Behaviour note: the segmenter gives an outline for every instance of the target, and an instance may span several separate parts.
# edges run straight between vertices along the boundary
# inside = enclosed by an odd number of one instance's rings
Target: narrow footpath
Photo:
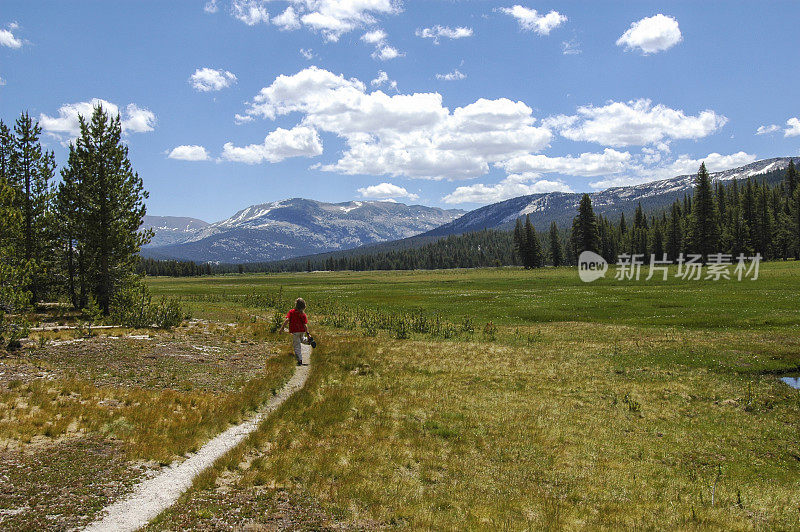
[[[293,394],[304,386],[310,371],[310,365],[296,366],[295,373],[283,388],[257,411],[255,415],[241,424],[231,427],[207,443],[195,454],[183,461],[170,466],[156,476],[138,484],[128,496],[107,507],[100,512],[100,517],[86,528],[87,532],[112,531],[134,531],[143,527],[163,511],[173,505],[181,495],[191,487],[195,478],[221,457],[240,443],[251,433],[255,431],[262,420],[275,410]],[[309,360],[311,347],[303,344],[303,360]]]

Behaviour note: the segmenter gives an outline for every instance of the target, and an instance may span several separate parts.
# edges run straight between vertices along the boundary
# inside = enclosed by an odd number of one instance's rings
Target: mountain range
[[[153,216],[145,215],[143,223],[140,229],[145,230],[149,229],[153,231],[153,235],[147,247],[153,248],[182,242],[187,240],[209,225],[209,223],[198,219],[186,217],[164,216]]]
[[[324,253],[335,256],[353,251],[357,254],[416,246],[447,236],[485,229],[511,229],[518,218],[528,215],[536,229],[544,230],[554,221],[561,227],[568,225],[574,216],[583,193],[551,192],[518,197],[482,207],[469,212],[381,201],[356,201],[334,204],[299,198],[251,206],[222,221],[211,224],[192,218],[146,216],[143,228],[152,228],[156,236],[141,252],[144,257],[229,263],[264,262]],[[646,211],[665,207],[692,191],[694,175],[682,175],[673,178],[625,187],[615,187],[589,194],[596,213],[611,217],[630,216],[640,202]],[[741,167],[709,174],[714,182],[727,182],[756,176],[779,180],[791,157],[764,159]],[[800,164],[800,158],[793,158],[796,164]]]
[[[238,212],[229,218],[212,224],[189,218],[145,217],[143,228],[154,228],[154,240],[142,250],[142,255],[150,258],[235,263],[272,261],[303,255],[355,248],[372,243],[402,239],[428,231],[460,217],[465,211],[457,209],[446,210],[438,208],[382,201],[354,201],[342,203],[326,203],[307,199],[296,198],[251,206]]]
[[[583,193],[550,192],[517,197],[473,210],[451,222],[427,232],[425,236],[444,236],[486,229],[512,229],[517,219],[530,214],[531,223],[539,230],[546,230],[554,220],[560,227],[570,224],[574,216]],[[631,215],[639,203],[647,210],[665,207],[692,190],[695,175],[691,174],[627,187],[615,187],[589,194],[595,213],[607,216]],[[709,174],[713,182],[728,182],[782,171],[788,166],[790,158],[784,157],[757,161],[741,167]],[[795,157],[795,164],[800,163],[800,158]]]

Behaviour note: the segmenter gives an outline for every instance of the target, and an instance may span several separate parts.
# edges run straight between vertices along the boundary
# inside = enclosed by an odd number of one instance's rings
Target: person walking
[[[296,298],[295,307],[288,312],[281,328],[284,332],[288,323],[289,328],[288,331],[293,337],[293,347],[298,366],[303,364],[302,355],[302,344],[310,342],[304,338],[307,334],[310,339],[311,335],[308,326],[308,319],[305,313],[306,304],[303,298]]]

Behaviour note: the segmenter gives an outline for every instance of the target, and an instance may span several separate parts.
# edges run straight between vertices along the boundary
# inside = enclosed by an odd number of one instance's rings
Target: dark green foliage
[[[599,246],[600,242],[598,229],[597,220],[593,211],[590,196],[584,193],[578,209],[578,214],[574,220],[572,226],[571,243],[576,257],[582,252],[587,250],[597,253],[600,251]]]
[[[789,164],[786,171],[785,178],[785,184],[787,195],[790,197],[792,197],[798,184],[798,180],[800,179],[793,160],[790,160]]]
[[[526,216],[524,228],[518,218],[514,233],[514,238],[515,248],[522,263],[525,268],[537,268],[543,266],[543,250],[537,234],[530,221],[530,217]]]
[[[14,259],[12,240],[8,237],[18,233],[22,224],[21,212],[15,207],[14,202],[15,191],[4,177],[0,177],[0,351],[26,334],[26,323],[19,317],[21,312],[27,308],[30,300],[30,293],[26,290],[29,285],[27,266],[19,266]]]
[[[549,232],[549,240],[550,262],[555,268],[564,264],[563,250],[557,226],[552,221]]]
[[[162,299],[157,302],[153,302],[152,297],[144,284],[132,279],[128,284],[116,290],[111,303],[110,314],[111,323],[124,326],[142,328],[154,326],[162,328],[170,328],[178,326],[187,315],[179,302],[174,300]],[[89,303],[93,303],[92,297]]]
[[[15,124],[8,176],[7,180],[15,190],[14,201],[22,215],[22,222],[16,245],[18,259],[28,264],[30,273],[29,291],[33,302],[39,301],[51,287],[55,271],[52,250],[54,246],[55,235],[52,206],[53,192],[51,183],[55,170],[55,161],[53,153],[44,151],[40,143],[41,127],[26,113],[22,113]]]
[[[671,209],[670,216],[667,227],[665,250],[669,260],[676,260],[678,256],[682,251],[683,239],[683,223],[681,213],[680,204],[676,200]]]
[[[695,181],[695,190],[688,232],[689,248],[692,252],[700,254],[705,261],[710,254],[719,252],[719,223],[717,207],[715,201],[711,181],[704,164],[702,162]]]
[[[791,201],[791,216],[793,221],[792,226],[794,233],[793,241],[795,258],[800,260],[800,186],[796,186],[793,197],[793,201]]]
[[[94,318],[94,309],[106,316],[113,312],[119,324],[173,326],[184,318],[180,305],[166,301],[153,303],[134,274],[140,248],[149,238],[149,232],[138,232],[145,212],[144,201],[147,197],[140,178],[131,169],[127,148],[121,141],[122,130],[119,116],[111,118],[98,106],[89,121],[79,117],[81,133],[75,144],[70,144],[68,164],[61,170],[61,181],[57,190],[52,186],[56,167],[54,154],[43,149],[40,140],[41,126],[24,111],[17,120],[13,131],[0,121],[0,338],[3,342],[19,337],[23,328],[20,315],[29,305],[45,299],[56,300],[65,296],[90,319]],[[9,316],[14,316],[15,323],[10,323]]]
[[[72,293],[73,302],[83,303],[87,292],[95,297],[104,314],[108,315],[115,292],[123,287],[133,273],[141,246],[148,241],[150,234],[146,232],[137,232],[145,213],[144,201],[148,196],[139,177],[132,169],[128,156],[128,149],[121,141],[122,130],[119,116],[111,118],[99,105],[88,122],[82,116],[80,120],[81,135],[70,149],[68,164],[61,173],[64,180],[58,204],[64,211],[67,263],[72,265],[69,284],[72,288],[76,285],[74,264],[75,254],[80,262],[78,270],[81,293],[79,297]]]

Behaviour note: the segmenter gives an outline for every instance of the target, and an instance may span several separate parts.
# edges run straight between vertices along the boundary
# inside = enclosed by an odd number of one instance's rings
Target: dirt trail
[[[141,483],[125,498],[107,507],[99,514],[103,517],[96,520],[84,530],[93,532],[102,531],[135,531],[145,526],[151,520],[175,503],[180,496],[191,487],[195,478],[221,457],[241,442],[244,438],[257,429],[259,423],[305,384],[311,367],[306,365],[297,367],[293,376],[281,390],[258,410],[256,414],[245,422],[230,428],[207,443],[195,454],[184,461],[171,465],[156,476]],[[305,361],[310,354],[311,346],[303,345]]]

